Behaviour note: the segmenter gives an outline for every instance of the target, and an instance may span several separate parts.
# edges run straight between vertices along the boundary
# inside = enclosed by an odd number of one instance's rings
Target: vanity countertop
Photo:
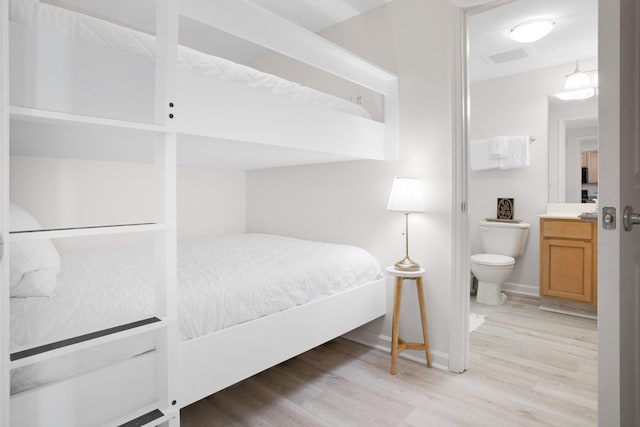
[[[564,219],[578,219],[578,217],[579,213],[552,213],[546,212],[548,213],[540,214],[538,216],[539,218]]]
[[[579,219],[579,215],[586,212],[597,214],[597,209],[598,205],[594,203],[549,203],[547,206],[547,212],[538,215],[539,218],[573,219]]]

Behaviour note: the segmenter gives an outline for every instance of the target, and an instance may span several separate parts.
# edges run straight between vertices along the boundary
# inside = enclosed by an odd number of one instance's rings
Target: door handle
[[[627,231],[632,231],[633,225],[640,224],[640,214],[633,212],[633,208],[630,206],[625,206],[623,213],[623,219],[624,229]]]

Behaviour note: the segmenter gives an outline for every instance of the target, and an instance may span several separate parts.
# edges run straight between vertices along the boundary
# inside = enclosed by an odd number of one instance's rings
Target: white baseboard
[[[521,284],[509,282],[504,282],[502,288],[502,290],[506,292],[521,295],[531,296],[535,297],[539,297],[539,287],[537,286]]]
[[[384,335],[380,335],[364,330],[360,328],[347,333],[343,337],[358,343],[381,350],[390,354],[391,352],[391,337]],[[432,367],[443,370],[448,371],[448,354],[446,353],[431,349]],[[426,360],[423,352],[408,350],[401,353],[399,356],[404,358],[421,364],[426,365]]]

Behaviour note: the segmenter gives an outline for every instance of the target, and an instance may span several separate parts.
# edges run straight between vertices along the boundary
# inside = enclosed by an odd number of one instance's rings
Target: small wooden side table
[[[432,367],[426,312],[423,289],[422,278],[426,270],[423,268],[417,271],[400,271],[391,266],[386,268],[386,272],[391,275],[396,277],[395,284],[394,303],[391,351],[392,355],[391,368],[391,374],[395,375],[397,368],[397,358],[399,354],[405,350],[422,350],[426,352],[427,367]],[[399,337],[399,325],[401,304],[402,286],[404,280],[416,280],[418,299],[420,310],[424,343],[418,343],[406,342]]]

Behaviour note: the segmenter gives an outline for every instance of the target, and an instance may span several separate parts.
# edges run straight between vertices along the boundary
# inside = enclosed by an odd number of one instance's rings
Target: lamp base
[[[405,256],[402,260],[395,263],[394,266],[397,270],[404,271],[416,271],[420,270],[420,265],[412,260],[407,256]]]

